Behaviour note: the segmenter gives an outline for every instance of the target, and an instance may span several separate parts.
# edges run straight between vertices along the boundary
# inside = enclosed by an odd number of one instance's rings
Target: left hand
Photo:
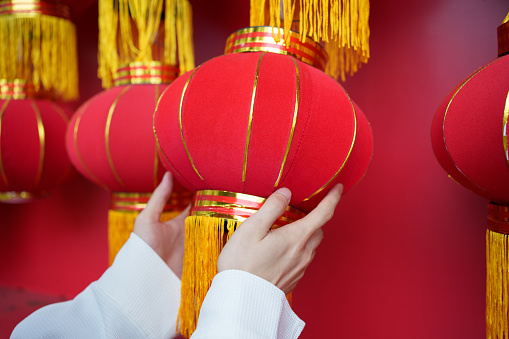
[[[145,208],[136,219],[133,232],[148,244],[157,253],[176,275],[180,278],[182,274],[183,266],[185,229],[185,219],[189,211],[189,206],[180,214],[175,218],[166,222],[161,222],[160,218],[166,204],[172,193],[173,179],[170,172],[166,172],[161,182],[154,191]]]

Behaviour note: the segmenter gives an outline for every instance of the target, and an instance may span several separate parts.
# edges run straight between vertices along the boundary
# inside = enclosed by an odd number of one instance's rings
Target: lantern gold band
[[[13,203],[28,202],[40,197],[42,197],[46,195],[45,193],[41,193],[37,194],[31,192],[23,191],[15,192],[17,191],[10,191],[6,192],[0,192],[0,202],[5,203]]]
[[[34,91],[34,86],[31,84],[27,84],[25,80],[20,79],[10,80],[4,79],[0,79],[0,99],[4,100],[11,99],[20,100],[34,97],[35,92]]]
[[[178,66],[164,65],[161,62],[154,61],[150,62],[134,62],[122,65],[116,70],[114,85],[117,86],[133,84],[168,84],[172,82],[177,78],[179,71]]]
[[[299,60],[317,68],[323,71],[326,65],[328,57],[323,47],[318,43],[307,37],[301,42],[299,33],[290,30],[291,37],[289,46],[284,44],[284,30],[280,28],[281,38],[279,42],[275,42],[273,32],[277,35],[277,28],[273,28],[269,26],[257,26],[245,28],[235,32],[228,37],[225,49],[225,54],[248,52],[258,52],[262,51],[292,56]]]
[[[509,206],[504,206],[493,203],[489,203],[488,224],[488,229],[494,232],[509,235]]]
[[[266,199],[260,197],[242,193],[237,193],[225,191],[213,190],[196,191],[189,215],[192,216],[203,216],[221,218],[235,220],[242,222],[261,208]],[[298,209],[288,206],[282,216],[278,218],[274,224],[273,229],[288,224],[304,217],[306,214]]]
[[[8,15],[31,17],[41,15],[45,15],[62,18],[67,20],[71,19],[69,7],[64,5],[55,3],[39,1],[25,0],[12,0],[8,1],[0,1],[0,16],[4,15]]]
[[[120,192],[113,192],[112,195],[110,209],[112,210],[130,212],[140,212],[145,208],[152,194],[153,193],[142,193]],[[192,199],[192,193],[188,191],[174,191],[164,207],[164,212],[181,211],[185,209],[190,203]]]

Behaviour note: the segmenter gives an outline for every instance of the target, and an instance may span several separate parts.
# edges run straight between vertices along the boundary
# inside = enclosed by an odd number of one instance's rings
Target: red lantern
[[[223,233],[231,235],[237,224],[256,211],[270,194],[282,186],[292,190],[291,206],[275,225],[280,226],[299,218],[314,207],[336,183],[343,183],[346,191],[356,184],[365,173],[372,155],[372,136],[369,124],[363,114],[336,81],[318,69],[296,59],[291,55],[317,66],[325,64],[325,54],[320,45],[309,39],[303,42],[295,38],[292,50],[265,39],[256,46],[250,45],[238,49],[253,53],[234,53],[215,58],[178,78],[162,95],[154,117],[154,130],[167,166],[185,186],[198,192],[186,224],[186,252],[182,281],[181,330],[184,335],[190,335],[195,327],[195,303],[197,313],[216,269],[215,265],[219,251],[205,253],[210,248],[222,248]],[[249,35],[271,34],[271,27],[255,27],[236,32],[229,41],[226,48],[251,41]],[[201,270],[204,274],[198,277],[193,274]],[[208,239],[200,238],[204,233]]]
[[[82,105],[71,120],[67,133],[67,149],[72,162],[78,171],[88,179],[108,190],[113,191],[110,212],[110,263],[131,232],[135,217],[145,206],[151,193],[160,181],[165,170],[160,162],[153,134],[152,123],[153,112],[160,94],[177,75],[178,69],[170,66],[162,66],[156,61],[149,65],[137,63],[119,69],[115,87],[97,94]],[[175,185],[173,199],[168,203],[165,214],[166,219],[173,217],[185,208],[190,200],[190,193],[177,184]]]
[[[1,90],[0,103],[0,202],[23,202],[45,195],[47,191],[61,183],[68,176],[71,166],[65,150],[65,133],[69,114],[64,108],[49,100],[27,98],[28,87],[19,83],[10,83],[3,81],[0,85]]]
[[[507,131],[509,112],[509,55],[509,30],[508,17],[503,25],[499,27],[499,58],[480,68],[455,87],[441,104],[434,118],[432,128],[432,143],[435,154],[439,162],[452,178],[472,191],[490,200],[487,236],[487,296],[486,315],[487,337],[506,337],[509,333],[509,322],[507,310],[509,306],[509,277],[507,269],[508,261],[507,255],[509,227],[509,161]]]

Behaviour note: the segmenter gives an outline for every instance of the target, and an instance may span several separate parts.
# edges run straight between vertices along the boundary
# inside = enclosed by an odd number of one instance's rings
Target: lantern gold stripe
[[[347,156],[345,160],[339,169],[329,181],[319,189],[311,195],[302,201],[307,201],[325,189],[338,175],[342,170],[348,161],[350,157],[356,140],[357,134],[357,118],[356,114],[355,107],[350,97],[346,94],[351,104],[354,120],[354,134],[353,136],[351,145]]]
[[[464,174],[461,170],[456,164],[448,149],[446,140],[445,135],[445,123],[448,112],[451,105],[456,96],[465,85],[476,75],[494,62],[494,61],[486,65],[479,69],[465,80],[458,88],[453,95],[450,100],[447,106],[446,110],[444,114],[443,124],[442,128],[444,145],[446,151],[457,170],[470,182],[474,185],[481,190],[485,192],[486,190],[480,186]],[[448,176],[451,177],[453,176]]]
[[[503,143],[505,154],[506,160],[509,167],[509,152],[508,154],[509,149],[508,145],[507,126],[509,114],[509,91],[506,99],[504,111],[503,124]]]
[[[64,121],[64,122],[68,123],[69,119],[69,118],[62,108],[56,104],[52,102],[51,104],[53,108],[59,115]]]
[[[7,99],[2,106],[1,110],[0,111],[0,173],[5,184],[8,185],[10,185],[9,184],[5,171],[3,164],[2,158],[1,147],[1,141],[2,119],[9,103],[11,99]]]
[[[188,86],[191,80],[201,66],[201,65],[197,67],[196,67],[192,74],[190,76],[187,80],[182,92],[179,107],[179,122],[181,138],[186,151],[188,157],[194,170],[200,178],[201,180],[205,180],[203,178],[196,167],[193,161],[189,151],[183,135],[182,116],[182,109],[184,96]]]
[[[293,139],[296,124],[300,98],[300,74],[297,62],[293,57],[292,60],[295,66],[296,76],[296,95],[294,112],[291,130],[287,146],[281,167],[278,177],[274,185],[274,188],[278,186],[282,176],[283,172],[291,146]]]
[[[95,176],[85,163],[79,151],[78,142],[78,131],[82,116],[90,104],[92,102],[88,101],[82,107],[77,113],[77,116],[73,131],[74,148],[78,159],[83,168],[94,182],[103,188],[107,190],[109,188],[102,182],[101,182],[99,178]]]
[[[123,182],[115,168],[111,154],[110,145],[109,138],[110,140],[110,132],[112,117],[116,107],[120,99],[132,86],[126,86],[117,96],[110,107],[106,123],[105,132],[105,144],[107,156],[110,168],[118,183],[123,187],[125,186],[124,182]]]
[[[184,180],[185,180],[181,175],[174,167],[167,157],[166,155],[161,149],[158,137],[156,132],[155,125],[155,115],[158,109],[159,103],[161,98],[160,96],[157,102],[156,107],[153,114],[153,122],[152,124],[153,128],[153,132],[156,143],[156,151],[159,151],[166,161],[167,164],[172,167],[172,172],[180,177]]]
[[[35,101],[31,101],[31,104],[34,111],[37,123],[38,132],[39,138],[39,163],[38,168],[35,185],[39,186],[42,175],[43,168],[45,156],[45,131],[40,111]]]
[[[154,150],[154,161],[153,180],[153,184],[154,188],[157,187],[158,181],[158,173],[159,161],[157,145],[158,146],[156,143]],[[160,90],[159,85],[155,85],[155,103],[157,104],[160,94]]]
[[[257,88],[258,79],[261,65],[262,59],[266,53],[260,55],[258,60],[253,87],[249,114],[247,131],[245,149],[243,168],[242,177],[242,182],[245,182],[246,177],[248,154],[249,145],[252,126],[253,112],[255,99]]]

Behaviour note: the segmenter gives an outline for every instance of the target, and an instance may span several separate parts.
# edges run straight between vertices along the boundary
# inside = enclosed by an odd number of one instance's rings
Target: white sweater
[[[12,339],[25,338],[153,338],[174,338],[177,315],[180,302],[180,281],[159,256],[138,235],[132,234],[130,238],[119,252],[112,266],[104,273],[100,279],[92,283],[73,300],[49,305],[36,311],[18,324],[11,335]],[[197,329],[192,335],[191,339],[236,338],[248,339],[275,338],[293,339],[298,337],[303,329],[305,323],[297,317],[290,307],[283,292],[277,287],[263,279],[244,271],[230,270],[219,273],[215,278],[201,308]]]

